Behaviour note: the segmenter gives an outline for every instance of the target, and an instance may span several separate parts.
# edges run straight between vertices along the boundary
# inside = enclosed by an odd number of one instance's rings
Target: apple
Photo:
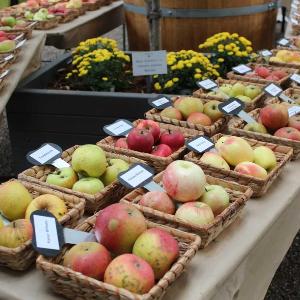
[[[179,202],[183,202],[194,201],[199,198],[203,194],[206,183],[206,178],[204,173],[202,169],[197,165],[191,162],[182,160],[177,160],[168,165],[163,174],[162,179],[163,186],[168,195]]]
[[[219,111],[218,106],[221,102],[216,100],[212,100],[204,104],[204,108],[203,110],[204,114],[205,114],[214,122],[224,115]]]
[[[226,170],[230,170],[230,168],[226,161],[218,154],[213,152],[205,152],[200,159],[201,162],[207,164],[216,168],[220,168]]]
[[[279,129],[274,133],[274,137],[275,136],[292,140],[299,141],[300,141],[300,132],[296,129],[292,127],[284,127]]]
[[[160,128],[158,123],[152,120],[141,120],[136,127],[138,129],[148,130],[152,134],[154,139],[154,143],[155,143],[159,140],[160,134]]]
[[[134,254],[148,262],[152,268],[154,272],[155,279],[160,280],[179,256],[179,246],[177,241],[171,234],[166,231],[159,228],[152,228],[147,230],[139,236],[134,245],[133,250],[133,254]]]
[[[247,162],[242,162],[237,165],[236,166],[234,170],[235,171],[242,174],[255,177],[261,179],[266,179],[268,175],[267,171],[264,168],[257,164],[252,162],[249,162],[245,161]]]
[[[229,194],[227,192],[222,186],[216,185],[207,185],[206,184],[204,193],[199,200],[200,201],[208,205],[212,210],[215,216],[219,215],[221,213],[229,206],[230,200]]]
[[[219,88],[220,91],[230,97],[234,96],[233,95],[233,92],[232,91],[233,85],[229,84],[222,84]]]
[[[272,74],[270,75],[264,79],[275,82],[279,80],[280,79],[276,76]]]
[[[249,123],[244,127],[244,131],[245,130],[253,132],[262,133],[267,133],[267,128],[266,130],[265,126],[260,123],[256,122],[252,122],[254,123]]]
[[[160,144],[156,146],[155,146],[151,153],[153,155],[162,157],[166,157],[170,156],[173,152],[171,148],[168,145],[164,144]]]
[[[78,147],[72,155],[72,159],[71,164],[74,171],[88,177],[99,177],[105,172],[106,168],[106,157],[105,153],[99,146],[90,144],[86,144]]]
[[[142,196],[139,202],[139,205],[145,206],[168,214],[174,214],[176,209],[174,203],[171,199],[167,194],[167,193],[160,191],[152,191],[148,192]]]
[[[138,236],[144,232],[147,228],[145,219],[142,213],[133,206],[129,204],[121,203],[117,203],[109,206],[105,208],[97,215],[95,227],[95,234],[98,242],[105,246],[108,250],[113,252],[114,254],[118,254],[127,253],[131,252],[133,246]]]
[[[284,78],[284,77],[288,76],[288,73],[282,70],[274,70],[272,73],[272,75],[278,77],[280,79]]]
[[[254,99],[256,97],[262,92],[260,88],[257,86],[253,85],[249,85],[245,87],[244,95],[250,98],[250,99]]]
[[[30,221],[25,219],[18,219],[1,228],[0,229],[0,246],[11,248],[14,248],[18,247],[22,245],[29,240],[31,240],[33,231],[32,226]]]
[[[224,99],[224,93],[220,91],[212,91],[206,94],[213,97],[216,97]]]
[[[175,214],[177,218],[193,225],[200,226],[206,225],[212,223],[214,220],[214,215],[212,210],[207,204],[200,202],[196,201],[198,202],[191,202],[185,203],[178,208]]]
[[[169,118],[172,119],[181,120],[183,119],[182,115],[180,111],[174,107],[170,107],[172,106],[168,107],[161,111],[160,115],[163,117]]]
[[[174,152],[178,150],[179,148],[183,147],[185,142],[185,138],[183,134],[179,131],[175,131],[167,130],[161,134],[160,141],[161,144],[165,144],[169,146],[172,150]]]
[[[2,215],[10,221],[13,221],[17,219],[21,219],[25,217],[25,213],[28,206],[32,200],[32,196],[22,183],[16,180],[12,180],[7,182],[0,185],[0,211]]]
[[[124,149],[128,149],[127,139],[125,138],[120,138],[118,139],[117,139],[115,143],[115,147],[124,148]]]
[[[297,115],[290,117],[288,123],[288,127],[292,127],[298,130],[300,130],[300,115]]]
[[[288,124],[289,115],[288,114],[288,108],[281,104],[270,104],[260,109],[262,110],[260,110],[259,118],[264,126],[269,129],[274,130],[284,127]]]
[[[153,145],[154,145],[154,140],[153,136],[149,130],[143,129],[133,128],[129,133],[127,139],[128,148],[132,150],[147,153],[151,153]]]
[[[104,189],[104,185],[102,181],[100,179],[92,177],[84,177],[77,181],[73,186],[72,190],[78,192],[94,195],[98,193]]]
[[[45,210],[51,213],[55,216],[58,221],[62,219],[62,217],[66,214],[68,210],[66,205],[64,201],[60,198],[54,195],[50,194],[44,194],[37,197],[31,201],[26,210],[25,217],[26,219],[30,219],[31,214],[35,211],[40,210]]]
[[[2,53],[6,53],[14,51],[16,47],[16,42],[13,40],[5,40],[1,42],[0,43],[0,54]]]
[[[100,280],[103,280],[104,274],[106,269],[111,261],[111,256],[109,252],[105,247],[100,244],[96,242],[82,242],[72,247],[64,256],[63,265],[66,267],[90,277]]]
[[[245,85],[239,82],[236,82],[232,87],[232,96],[235,97],[239,95],[244,95],[245,91]]]
[[[195,113],[191,113],[187,119],[187,123],[188,122],[195,124],[199,124],[205,126],[210,126],[212,124],[212,120],[208,116],[203,113],[199,112],[193,112]]]
[[[16,19],[14,17],[10,16],[5,16],[1,18],[1,22],[2,26],[6,26],[13,27],[16,25]]]
[[[154,272],[149,264],[144,260],[137,256],[133,254],[124,254],[117,257],[110,263],[105,272],[104,277],[104,282],[115,286],[119,288],[123,288],[137,294],[144,294],[150,291],[150,290],[155,284]]]
[[[227,163],[233,166],[237,166],[240,162],[247,161],[253,162],[254,156],[253,150],[247,141],[239,137],[233,136],[229,136],[228,138],[224,139],[219,139],[215,145],[215,147],[218,151],[221,156],[225,159]]]
[[[239,95],[234,98],[236,98],[246,103],[251,103],[253,101],[250,97],[243,95]]]
[[[267,78],[270,74],[270,72],[268,68],[261,66],[256,66],[255,69],[256,74],[260,76],[262,78]]]
[[[78,176],[77,175],[71,167],[63,167],[65,168],[61,168],[52,173],[51,173],[47,176],[46,181],[47,183],[71,189],[76,181],[78,180]]]
[[[105,173],[101,176],[101,180],[105,186],[106,186],[117,180],[118,174],[121,172],[125,171],[129,168],[129,164],[123,160],[121,159],[117,159],[111,158],[107,160],[108,166],[106,169]]]
[[[277,165],[277,160],[275,155],[273,151],[269,148],[265,146],[259,146],[254,149],[254,163],[258,164],[259,165],[269,172],[270,171]]]
[[[180,97],[179,100],[176,101],[174,105],[181,113],[184,118],[187,119],[190,114],[194,112],[203,112],[203,105],[202,101],[198,98],[192,97]],[[175,105],[176,103],[176,107]]]

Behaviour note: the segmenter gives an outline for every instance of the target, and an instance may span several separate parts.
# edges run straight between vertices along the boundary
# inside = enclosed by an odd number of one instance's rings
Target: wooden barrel
[[[203,42],[210,36],[216,33],[227,31],[232,33],[236,32],[252,41],[255,49],[271,49],[274,45],[276,19],[277,13],[278,1],[274,0],[167,0],[161,0],[161,35],[162,49],[173,51],[184,49],[198,49],[198,45]],[[148,22],[146,17],[145,0],[124,0],[125,12],[129,43],[130,50],[149,50],[148,31]]]

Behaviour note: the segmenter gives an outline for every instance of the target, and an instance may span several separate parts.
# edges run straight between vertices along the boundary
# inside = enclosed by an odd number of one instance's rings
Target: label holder
[[[186,141],[186,147],[190,150],[194,152],[202,154],[203,153],[215,148],[214,142],[208,137],[206,136],[197,136],[197,137],[190,139]]]
[[[158,97],[148,99],[148,101],[149,105],[156,109],[161,110],[162,110],[168,107],[173,106],[173,101],[168,97],[164,95],[163,95],[156,96]]]
[[[252,72],[252,69],[246,65],[245,64],[241,64],[232,68],[233,72],[234,72],[240,75],[244,75],[250,72]]]
[[[106,134],[117,137],[118,136],[125,136],[134,128],[133,123],[125,119],[119,119],[114,122],[114,123],[106,125],[103,128],[103,130]]]

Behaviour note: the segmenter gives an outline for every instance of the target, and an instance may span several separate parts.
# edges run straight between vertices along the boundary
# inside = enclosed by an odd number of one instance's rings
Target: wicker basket
[[[28,182],[20,181],[29,191],[33,198],[43,194],[51,194],[63,199],[67,206],[68,210],[67,214],[59,222],[66,227],[72,228],[76,226],[83,215],[84,212],[85,200],[77,197],[73,195],[66,194],[49,188],[43,187],[38,186]],[[0,246],[0,266],[4,266],[14,270],[26,270],[34,262],[36,258],[36,254],[31,245],[31,241],[27,241],[24,245],[13,249],[5,247]]]
[[[167,288],[182,274],[189,262],[196,253],[200,246],[201,240],[198,236],[171,228],[167,227],[147,221],[147,227],[150,228],[156,227],[161,228],[172,234],[179,243],[180,252],[180,256],[167,273],[156,284],[147,294],[139,295],[103,282],[86,276],[80,273],[67,268],[62,265],[63,257],[66,252],[71,246],[64,247],[63,252],[55,258],[46,258],[40,255],[37,260],[37,266],[44,274],[47,279],[51,284],[54,291],[69,299],[91,300],[92,299],[111,299],[134,300],[150,300],[161,299],[166,292]],[[92,231],[97,216],[93,216],[77,227],[77,229],[88,232]]]
[[[151,166],[155,168],[155,170],[159,172],[163,170],[168,165],[173,161],[182,158],[186,151],[186,147],[184,146],[180,148],[169,156],[167,157],[161,157],[150,154],[122,148],[116,147],[114,145],[117,138],[115,137],[109,136],[96,143],[106,151],[111,152],[117,153],[125,155],[129,157],[135,157],[144,161]],[[173,130],[181,131],[187,139],[199,135],[203,134],[203,133],[195,130],[163,123],[159,123],[162,132],[168,130],[168,129]],[[134,121],[134,125],[137,125],[141,120]]]
[[[285,146],[278,145],[270,143],[263,141],[258,141],[253,139],[243,138],[253,147],[266,146],[273,150],[275,154],[277,161],[277,165],[273,170],[269,172],[267,178],[263,180],[255,177],[246,175],[236,172],[232,170],[226,170],[214,167],[204,163],[200,161],[202,155],[194,152],[191,152],[185,155],[185,159],[193,162],[197,164],[202,167],[206,174],[220,178],[232,181],[242,185],[251,187],[253,191],[253,197],[259,197],[266,193],[268,189],[274,181],[278,176],[287,162],[291,159],[293,152],[292,148]],[[216,142],[219,138],[223,136],[222,134],[218,134],[212,137],[213,141]]]
[[[79,12],[74,10],[70,10],[68,13],[64,14],[55,14],[56,17],[57,15],[59,22],[60,23],[64,23],[62,24],[70,22],[79,16]]]
[[[22,172],[18,176],[19,179],[24,180],[43,187],[48,187],[54,190],[84,198],[86,200],[85,211],[90,214],[93,214],[102,208],[117,201],[122,198],[122,196],[130,191],[117,181],[114,182],[107,186],[101,191],[95,195],[91,195],[86,193],[78,192],[67,188],[61,187],[46,183],[46,179],[48,174],[54,171],[55,168],[52,166],[46,165],[48,166],[35,166]],[[111,158],[116,158],[121,159],[129,163],[146,163],[139,159],[132,157],[122,155],[115,153],[106,152],[106,157]],[[66,150],[62,153],[62,157],[65,161],[70,162],[72,157],[73,152],[80,146],[76,145]]]
[[[298,69],[276,67],[264,64],[257,64],[251,63],[247,65],[253,70],[254,70],[256,66],[260,66],[265,67],[269,69],[272,69],[272,71],[276,70],[285,71],[288,75],[281,79],[277,81],[268,80],[263,78],[256,78],[246,77],[245,75],[241,75],[237,74],[232,71],[228,73],[227,72],[227,77],[230,79],[261,84],[266,85],[266,84],[275,83],[279,85],[284,87],[288,84],[290,75],[295,74],[293,73],[298,73]]]
[[[84,7],[85,7],[87,11],[91,11],[98,10],[102,5],[102,1],[100,0],[96,1],[94,3],[84,2],[82,3]]]
[[[54,17],[45,21],[39,21],[36,26],[35,29],[40,30],[46,30],[54,28],[58,26],[59,22],[59,18],[58,17]]]
[[[260,106],[265,98],[265,93],[263,92],[256,97],[255,97],[251,103],[245,103],[245,111],[249,112],[250,111]],[[220,97],[208,95],[209,91],[205,91],[204,89],[199,89],[193,93],[193,96],[203,99],[204,99],[216,100],[225,102],[227,100]],[[218,85],[227,84],[234,84],[238,82],[245,83],[249,83],[247,84],[252,85],[259,86],[262,90],[265,86],[266,85],[246,81],[232,80],[234,79],[229,80],[223,79],[218,79],[217,81]]]
[[[271,65],[287,68],[293,68],[299,70],[300,68],[300,63],[296,64],[296,63],[277,62],[271,61],[268,63]],[[273,53],[273,57],[274,56],[276,55],[278,51],[281,51],[278,49],[274,49],[270,51]],[[300,56],[300,51],[294,51],[295,53],[297,52]],[[290,48],[289,51],[291,51]]]
[[[263,142],[276,144],[284,146],[293,148],[293,151],[292,160],[297,160],[300,156],[300,141],[298,141],[277,137],[270,134],[266,134],[249,131],[247,131],[243,129],[246,124],[245,124],[243,120],[239,119],[238,119],[229,126],[229,130],[232,134],[244,137],[255,139]],[[253,111],[249,114],[256,120],[258,120],[260,109],[257,109]]]
[[[207,182],[211,184],[219,185],[225,188],[230,197],[230,205],[221,214],[217,215],[212,223],[208,225],[200,226],[193,225],[189,223],[179,219],[173,215],[169,214],[144,206],[138,204],[143,194],[147,192],[144,188],[136,189],[122,198],[120,202],[129,202],[136,206],[149,220],[185,231],[197,234],[201,237],[201,248],[205,247],[213,240],[227,227],[235,220],[245,205],[247,200],[251,198],[252,193],[252,189],[238,184],[210,176],[206,176]],[[161,185],[161,181],[163,173],[162,172],[155,176],[154,180]]]
[[[163,123],[171,124],[182,127],[201,131],[205,134],[209,136],[211,136],[217,133],[222,131],[226,126],[228,120],[228,116],[223,116],[216,121],[211,125],[209,126],[205,126],[198,124],[194,124],[186,121],[173,119],[161,116],[160,111],[160,110],[153,108],[145,113],[145,117],[148,119]],[[211,100],[205,99],[201,99],[202,102],[206,103],[210,101]],[[175,101],[180,97],[175,97],[171,100]]]

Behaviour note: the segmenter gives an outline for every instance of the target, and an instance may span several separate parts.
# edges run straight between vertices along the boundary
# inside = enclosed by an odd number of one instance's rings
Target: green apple
[[[263,124],[256,122],[252,123],[250,123],[245,126],[244,129],[245,130],[254,132],[263,133],[267,133],[267,130]]]
[[[4,16],[6,17],[2,17],[1,20],[1,24],[4,26],[14,27],[16,24],[16,19],[14,17],[10,16]]]
[[[212,152],[205,152],[200,159],[201,162],[217,168],[225,169],[226,170],[230,170],[230,168],[228,164],[219,154]]]
[[[245,91],[245,85],[239,82],[235,83],[232,87],[232,96],[235,97],[240,95],[244,95]]]
[[[219,89],[222,93],[224,93],[230,97],[234,96],[233,95],[232,88],[234,87],[230,84],[222,84],[221,88],[220,86]]]
[[[113,159],[113,158],[107,160],[108,166],[106,169],[105,173],[101,176],[101,180],[104,184],[106,186],[117,180],[117,177],[120,172],[125,171],[129,168],[129,164],[123,160],[121,159]]]
[[[258,86],[253,85],[250,85],[246,86],[245,90],[244,95],[252,99],[253,99],[259,95],[262,91]]]
[[[46,181],[47,183],[71,189],[76,181],[78,180],[78,177],[74,170],[70,167],[65,167],[57,170],[55,172],[48,175]]]
[[[100,179],[91,177],[85,177],[76,182],[73,186],[72,190],[93,195],[98,193],[99,192],[104,189],[104,186]]]
[[[216,100],[212,100],[204,104],[204,108],[203,110],[204,114],[205,114],[210,117],[210,118],[213,122],[217,120],[223,115],[222,112],[219,111],[218,106],[221,102],[220,102]]]
[[[235,96],[235,98],[239,99],[244,102],[247,103],[251,103],[252,101],[252,99],[250,97],[242,95],[237,95],[239,96]]]
[[[254,163],[255,163],[259,165],[268,171],[270,171],[276,166],[277,162],[276,157],[273,151],[269,148],[265,146],[260,146],[254,149]]]
[[[203,112],[203,104],[200,98],[190,97],[183,96],[185,97],[180,97],[175,103],[175,108],[176,108],[180,111],[182,115],[185,119],[188,118],[189,115],[194,112]]]
[[[208,205],[212,210],[215,216],[219,215],[221,212],[229,206],[230,200],[229,194],[227,192],[222,186],[216,185],[208,185],[204,187],[206,188],[204,193],[199,200],[200,201]]]
[[[207,95],[215,97],[218,97],[223,99],[224,97],[224,93],[223,93],[219,91],[212,91],[208,93],[207,94]]]
[[[105,172],[106,168],[106,156],[104,151],[97,145],[88,144],[84,145],[78,147],[73,153],[72,158],[71,164],[74,171],[83,175],[87,177],[99,177]]]

